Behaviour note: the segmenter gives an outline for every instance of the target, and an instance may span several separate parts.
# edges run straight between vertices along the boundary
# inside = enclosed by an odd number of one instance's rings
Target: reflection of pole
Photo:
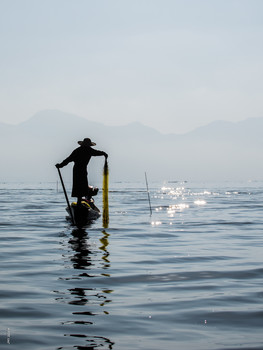
[[[105,158],[105,162],[103,172],[103,219],[103,226],[104,228],[108,228],[109,221],[109,217],[108,198],[108,186],[109,174],[108,163],[106,159]]]
[[[145,177],[146,185],[148,196],[149,207],[150,211],[150,215],[152,215],[152,211],[150,197],[148,186],[148,184],[146,172],[145,173]]]
[[[66,190],[64,184],[61,174],[60,170],[61,169],[57,168],[59,175],[62,186],[66,200],[69,210],[73,225],[74,224],[75,224],[74,218],[73,216],[72,209],[70,205]]]
[[[103,254],[102,258],[106,264],[105,263],[104,268],[108,268],[110,265],[110,261],[108,260],[108,256],[110,255],[107,249],[107,247],[109,244],[108,238],[110,235],[104,230],[101,232],[103,233],[103,237],[99,239],[102,244],[103,245],[98,248],[103,251],[106,254]],[[109,276],[111,275],[106,275]]]

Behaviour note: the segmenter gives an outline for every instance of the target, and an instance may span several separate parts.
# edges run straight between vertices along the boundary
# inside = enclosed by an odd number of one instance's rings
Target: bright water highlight
[[[83,230],[74,229],[65,219],[66,213],[63,191],[54,184],[0,184],[1,204],[0,232],[1,236],[0,253],[0,349],[64,350],[83,349],[145,350],[176,349],[263,349],[263,286],[262,282],[263,264],[263,182],[234,184],[225,182],[220,184],[169,183],[149,185],[153,215],[149,216],[149,206],[147,194],[144,184],[119,183],[110,185],[109,200],[109,227],[104,230],[101,218]],[[96,204],[102,209],[101,191],[97,197]]]

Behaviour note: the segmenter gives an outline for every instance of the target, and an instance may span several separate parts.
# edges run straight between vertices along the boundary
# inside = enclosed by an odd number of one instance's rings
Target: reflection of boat
[[[79,227],[82,227],[86,225],[100,217],[100,211],[96,206],[93,199],[87,200],[88,199],[84,199],[81,201],[81,205],[79,205],[75,202],[71,203],[70,208],[68,206],[66,209],[69,215],[68,219],[74,224]],[[71,215],[72,217],[73,215],[73,221],[72,219]]]
[[[105,273],[101,273],[101,262],[98,256],[101,256],[101,252],[94,247],[85,228],[78,228],[74,227],[69,238],[64,234],[61,244],[64,251],[63,256],[65,260],[66,276],[63,275],[60,280],[65,282],[61,287],[61,291],[53,291],[56,295],[55,301],[61,304],[65,311],[65,318],[60,325],[61,333],[64,337],[68,337],[61,346],[57,348],[62,350],[71,349],[83,349],[96,350],[100,349],[113,350],[115,343],[107,337],[92,335],[95,331],[103,332],[102,325],[107,323],[106,319],[110,313],[109,309],[109,305],[112,301],[111,295],[115,291],[108,287],[106,283],[102,286],[98,285],[96,281],[92,282],[93,277],[109,277]],[[102,244],[101,249],[104,255],[108,257],[107,247],[109,243],[108,239],[109,234],[102,230],[103,236],[99,239]],[[109,268],[110,263],[109,261],[103,265],[103,269]],[[70,260],[72,268],[67,265]]]

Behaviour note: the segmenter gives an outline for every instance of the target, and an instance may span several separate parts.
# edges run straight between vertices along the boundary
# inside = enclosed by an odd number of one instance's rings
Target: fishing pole
[[[109,212],[108,195],[108,191],[109,175],[109,171],[107,159],[105,159],[105,161],[103,171],[103,226],[104,228],[108,228],[109,220]]]
[[[148,186],[147,175],[145,171],[145,178],[147,191],[148,197],[149,206],[150,212],[150,217],[152,214],[152,210],[150,198],[149,190]]]

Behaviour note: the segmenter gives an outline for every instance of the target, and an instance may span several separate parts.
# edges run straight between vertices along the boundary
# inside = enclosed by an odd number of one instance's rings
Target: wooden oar
[[[64,184],[61,173],[59,168],[57,166],[57,168],[59,175],[62,186],[66,200],[69,210],[71,218],[73,224],[75,225],[75,222],[74,217],[72,211],[72,210],[67,194]]]

